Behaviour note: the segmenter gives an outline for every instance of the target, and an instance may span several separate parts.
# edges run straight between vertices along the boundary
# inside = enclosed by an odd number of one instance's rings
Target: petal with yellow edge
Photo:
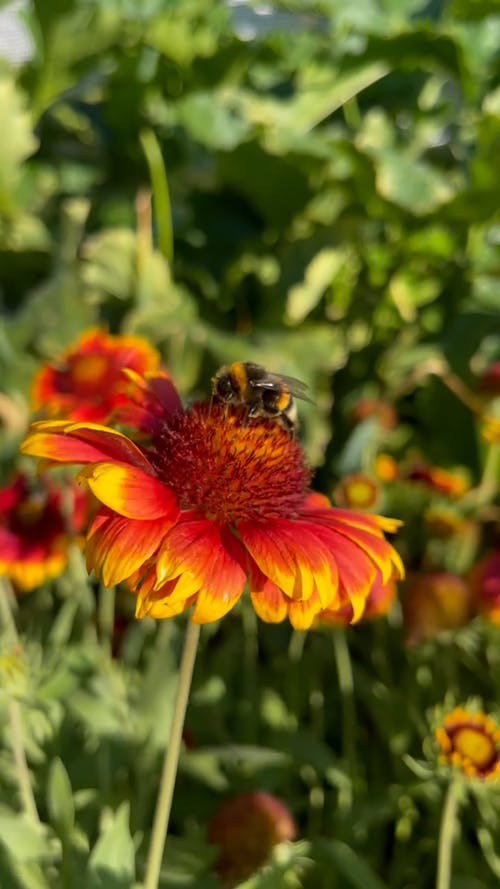
[[[262,572],[280,588],[288,596],[292,599],[297,588],[297,575],[298,571],[295,558],[295,548],[291,549],[287,538],[282,534],[276,520],[270,520],[264,524],[260,524],[250,521],[239,522],[237,528],[243,543]]]
[[[78,477],[84,477],[93,493],[103,504],[122,516],[134,519],[152,520],[167,517],[173,521],[177,520],[180,510],[175,496],[171,489],[143,470],[134,466],[115,463],[104,462],[85,468]]]
[[[249,583],[250,595],[255,612],[264,621],[270,623],[278,623],[284,620],[287,615],[287,598],[281,590],[268,578],[263,574],[255,563],[251,560],[250,567],[250,574]]]
[[[27,436],[21,446],[22,453],[54,461],[68,463],[92,463],[102,461],[115,460],[148,469],[150,464],[140,449],[129,439],[119,431],[96,424],[77,424],[66,421],[41,421],[32,425],[32,430]]]
[[[312,625],[315,618],[321,609],[321,602],[317,593],[313,593],[307,601],[292,601],[288,602],[288,617],[292,626],[296,630],[308,630]]]
[[[137,520],[115,515],[103,510],[96,517],[88,535],[86,550],[88,571],[94,569],[106,586],[111,586],[127,579],[144,564],[157,549],[172,523],[169,519]]]

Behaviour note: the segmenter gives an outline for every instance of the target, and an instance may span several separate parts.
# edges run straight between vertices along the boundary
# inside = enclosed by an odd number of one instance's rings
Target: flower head
[[[268,860],[274,846],[281,842],[293,840],[296,834],[296,826],[292,815],[283,802],[276,797],[262,791],[256,791],[240,794],[228,799],[218,808],[209,825],[208,836],[210,842],[218,845],[220,851],[216,869],[226,886],[236,886],[248,877]]]
[[[500,727],[493,719],[482,712],[470,712],[460,706],[447,714],[434,734],[440,749],[440,762],[457,768],[467,777],[488,780],[500,777]]]
[[[410,481],[418,482],[435,491],[446,496],[453,497],[461,497],[470,487],[469,481],[464,472],[458,470],[452,471],[448,470],[421,462],[415,464],[409,469],[407,477]]]
[[[431,638],[444,631],[457,629],[465,625],[471,619],[471,589],[464,579],[449,572],[436,571],[416,573],[409,577],[402,600],[403,618],[408,642],[413,644],[421,642],[424,638]]]
[[[384,453],[379,453],[374,460],[373,470],[376,477],[382,482],[391,482],[399,478],[399,468],[397,462],[391,455]]]
[[[142,337],[111,335],[101,330],[92,329],[83,333],[77,341],[70,346],[57,362],[44,364],[34,377],[31,394],[32,408],[50,417],[57,416],[75,420],[102,422],[108,420],[113,412],[126,402],[125,391],[128,382],[122,373],[123,368],[130,368],[141,374],[158,370],[160,355]]]
[[[500,625],[500,550],[496,549],[488,553],[471,569],[470,578],[475,604],[478,610],[493,623]]]
[[[22,474],[18,474],[9,485],[0,490],[0,574],[8,576],[19,591],[30,591],[62,573],[67,563],[68,545],[72,534],[82,530],[86,514],[86,498],[82,491],[71,486],[71,495],[73,499],[73,509],[69,521],[64,514],[64,492],[43,475],[33,480]]]
[[[359,472],[344,476],[336,487],[334,493],[334,500],[340,506],[363,510],[369,510],[374,508],[377,502],[379,491],[378,485],[374,479],[364,473]]]
[[[309,492],[310,473],[299,445],[277,422],[264,418],[247,419],[245,409],[208,402],[194,404],[183,410],[171,381],[160,373],[147,381],[130,373],[133,386],[126,421],[140,431],[145,441],[141,447],[119,431],[98,424],[49,421],[37,423],[23,445],[23,452],[61,462],[87,464],[81,474],[102,505],[87,535],[87,564],[101,575],[106,586],[125,581],[137,595],[136,616],[171,617],[194,604],[192,619],[199,624],[219,619],[237,603],[247,582],[255,611],[264,620],[277,623],[288,616],[295,628],[308,628],[319,610],[351,603],[355,617],[360,614],[378,571],[385,583],[404,572],[398,555],[385,539],[383,531],[395,531],[399,521],[331,507],[325,497]]]

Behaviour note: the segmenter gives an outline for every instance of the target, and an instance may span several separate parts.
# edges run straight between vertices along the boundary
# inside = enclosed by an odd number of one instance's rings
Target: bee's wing
[[[252,388],[259,389],[274,389],[278,384],[283,384],[292,395],[302,400],[314,403],[307,393],[308,386],[303,382],[293,377],[285,375],[270,373],[260,380],[252,381]]]

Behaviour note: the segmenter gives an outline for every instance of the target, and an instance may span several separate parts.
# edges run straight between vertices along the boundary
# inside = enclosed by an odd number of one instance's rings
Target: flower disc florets
[[[181,508],[197,510],[211,520],[226,524],[233,524],[242,520],[264,521],[269,518],[292,517],[297,515],[306,495],[310,477],[300,445],[274,421],[265,419],[253,419],[247,422],[245,409],[224,408],[217,404],[199,403],[173,415],[153,437],[152,444],[155,454],[155,467],[159,475],[175,492]]]

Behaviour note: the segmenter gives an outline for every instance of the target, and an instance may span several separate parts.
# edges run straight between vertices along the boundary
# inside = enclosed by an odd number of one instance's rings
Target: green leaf
[[[4,73],[0,75],[0,131],[2,135],[0,142],[0,213],[10,217],[18,210],[18,198],[17,191],[21,175],[21,165],[35,150],[37,146],[37,141],[33,134],[30,114],[26,107],[26,100],[16,85],[12,77]]]
[[[21,815],[8,813],[4,808],[0,813],[0,842],[12,857],[20,863],[40,862],[49,860],[54,857],[54,849],[51,845],[49,834],[47,828],[40,824],[34,824]]]
[[[71,835],[75,822],[75,813],[72,789],[70,779],[64,765],[60,759],[55,759],[50,766],[47,784],[47,806],[51,821],[60,836],[67,838]]]
[[[250,131],[249,123],[241,118],[231,106],[216,94],[207,92],[200,92],[189,95],[177,104],[177,116],[180,123],[184,125],[192,138],[208,148],[214,150],[231,151],[245,139]]]
[[[336,275],[342,270],[350,255],[348,251],[342,248],[325,248],[317,253],[307,267],[305,273],[304,280],[290,288],[287,299],[286,320],[292,324],[300,323],[317,306],[325,292],[333,283]]]
[[[153,195],[155,214],[155,220],[158,232],[158,242],[160,250],[169,263],[172,264],[174,256],[173,234],[172,225],[170,196],[165,165],[159,144],[154,131],[150,129],[140,133],[141,142],[148,165]]]
[[[135,851],[129,825],[129,802],[124,802],[109,820],[91,853],[89,860],[89,877],[92,889],[129,889],[135,877]]]
[[[449,178],[434,170],[428,163],[410,158],[395,150],[383,150],[378,156],[376,163],[376,183],[378,192],[381,196],[417,216],[427,215],[452,200],[456,191]]]

